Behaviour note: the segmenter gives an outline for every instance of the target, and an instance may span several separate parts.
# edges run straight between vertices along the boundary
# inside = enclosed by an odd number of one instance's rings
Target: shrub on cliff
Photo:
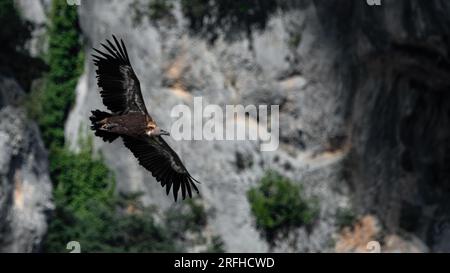
[[[256,225],[265,237],[269,243],[273,244],[278,235],[282,234],[287,236],[287,232],[293,228],[311,225],[318,214],[318,207],[315,199],[309,199],[304,196],[301,186],[292,182],[287,178],[273,171],[268,171],[261,180],[258,186],[249,190],[247,194],[251,206],[251,210],[256,220]]]
[[[52,1],[52,6],[50,16],[50,24],[48,32],[49,38],[48,63],[50,68],[45,83],[44,90],[40,95],[41,113],[36,113],[38,122],[41,128],[43,139],[50,151],[64,146],[64,123],[67,117],[69,111],[75,100],[75,88],[79,77],[82,71],[83,60],[84,60],[81,42],[79,36],[78,16],[76,8],[68,5],[65,1]]]
[[[265,28],[270,15],[277,11],[281,7],[278,0],[254,0],[238,1],[216,0],[181,0],[182,11],[188,20],[190,29],[195,33],[200,33],[207,37],[210,41],[214,41],[218,36],[220,32],[224,33],[226,38],[231,38],[231,34],[235,35],[244,32],[250,39],[251,31],[255,29],[263,29]]]

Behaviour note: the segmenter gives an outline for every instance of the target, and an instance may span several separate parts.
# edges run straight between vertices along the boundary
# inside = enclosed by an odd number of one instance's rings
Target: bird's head
[[[155,123],[151,122],[150,121],[147,125],[147,127],[146,134],[149,136],[155,136],[166,135],[170,135],[170,133],[169,132],[164,130],[157,126],[156,125]]]

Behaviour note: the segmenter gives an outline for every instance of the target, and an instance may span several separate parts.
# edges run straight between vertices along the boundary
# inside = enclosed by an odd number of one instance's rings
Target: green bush
[[[148,5],[149,12],[149,16],[152,21],[156,21],[170,15],[171,10],[173,7],[173,5],[170,0],[151,0]]]
[[[274,243],[277,236],[282,232],[285,236],[289,230],[293,228],[312,225],[318,214],[318,206],[315,199],[308,199],[304,197],[301,186],[293,183],[287,178],[273,171],[268,171],[262,179],[258,187],[250,189],[247,194],[251,206],[251,210],[256,219],[256,226],[263,234],[269,243]]]
[[[172,225],[174,230],[179,229],[181,233],[185,230],[189,230],[197,232],[201,232],[202,228],[206,226],[207,222],[207,215],[205,210],[203,206],[197,202],[196,202],[191,199],[184,201],[186,205],[185,211],[188,211],[188,213],[180,213],[180,208],[173,210],[169,210],[167,213],[167,217],[168,223]]]
[[[357,214],[350,208],[341,208],[336,211],[336,216],[335,214],[336,220],[336,224],[339,229],[343,229],[345,227],[351,227],[356,222],[357,218]]]
[[[41,112],[35,113],[42,132],[43,139],[50,151],[64,146],[64,123],[71,107],[75,100],[75,89],[78,79],[82,72],[84,57],[80,40],[77,10],[74,6],[67,5],[65,1],[58,1],[52,1],[50,16],[50,23],[48,31],[49,39],[48,62],[50,69],[46,78],[40,98]]]
[[[280,8],[279,1],[275,0],[253,0],[239,1],[217,0],[181,0],[182,11],[189,22],[189,26],[193,33],[199,33],[207,37],[212,43],[217,37],[219,32],[223,32],[226,38],[232,38],[231,35],[235,35],[243,32],[249,37],[253,29],[263,29],[265,28],[270,15]]]
[[[206,246],[205,252],[224,252],[224,246],[223,242],[219,236],[213,236],[210,238],[203,233],[203,231],[207,224],[207,212],[199,199],[187,199],[181,205],[172,207],[172,208],[165,212],[165,221],[164,228],[170,233],[172,237],[185,242],[186,245],[201,245]]]
[[[109,170],[100,158],[93,158],[92,151],[92,142],[90,139],[83,144],[80,151],[76,153],[67,149],[63,149],[55,153],[54,158],[50,165],[50,171],[56,183],[54,190],[54,196],[56,201],[68,208],[79,213],[89,213],[89,209],[85,206],[92,200],[102,203],[107,203],[112,199],[114,192],[114,180]]]
[[[44,250],[50,252],[60,252],[65,251],[65,246],[69,241],[76,240],[83,244],[83,249],[92,250],[100,250],[90,244],[99,243],[100,238],[111,223],[115,211],[114,202],[114,180],[111,176],[110,172],[106,167],[100,158],[96,159],[92,157],[92,141],[85,141],[81,147],[80,152],[76,153],[64,148],[58,150],[54,149],[52,153],[52,159],[50,162],[50,170],[54,186],[54,192],[53,192],[56,210],[50,223],[47,236],[45,243]]]
[[[205,252],[208,253],[223,253],[225,252],[224,243],[222,239],[218,236],[213,236],[212,241]]]
[[[223,252],[223,243],[219,237],[214,236],[208,244],[202,230],[207,223],[202,220],[198,222],[192,219],[207,219],[203,206],[199,204],[193,206],[191,202],[181,204],[169,210],[157,221],[155,220],[156,210],[150,207],[144,207],[138,200],[139,195],[132,195],[126,196],[122,195],[117,197],[112,196],[103,201],[96,199],[92,199],[72,206],[67,204],[57,206],[56,217],[51,223],[44,251],[49,252],[67,252],[66,245],[69,241],[79,241],[82,252],[178,252],[186,251],[188,245],[206,245],[206,252]],[[81,191],[76,195],[85,196],[91,196],[90,191]],[[110,187],[104,187],[105,192],[110,192]]]
[[[149,0],[145,5],[138,0],[134,0],[130,5],[130,9],[132,10],[132,21],[135,26],[141,23],[143,18],[149,19],[151,23],[156,23],[161,20],[168,18],[173,19],[174,17],[172,13],[172,10],[174,6],[172,2],[174,0]]]
[[[67,204],[61,204],[57,206],[55,217],[51,223],[46,241],[45,252],[66,252],[66,244],[70,241],[77,241],[80,243],[82,252],[166,252],[183,251],[182,247],[178,245],[172,235],[171,231],[166,229],[162,224],[158,224],[154,219],[154,210],[147,208],[139,208],[129,209],[139,202],[135,199],[136,197],[126,199],[125,198],[112,196],[106,196],[104,200],[94,198],[81,203],[74,201],[73,205]],[[88,190],[79,192],[76,195],[82,197],[93,196],[98,194]],[[104,192],[110,192],[111,188],[106,187]]]
[[[299,46],[301,39],[301,34],[299,33],[290,33],[288,43],[289,47],[294,50]]]

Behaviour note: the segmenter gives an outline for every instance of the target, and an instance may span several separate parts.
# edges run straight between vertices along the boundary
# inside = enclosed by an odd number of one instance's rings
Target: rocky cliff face
[[[449,235],[448,212],[449,182],[448,167],[450,163],[448,155],[450,140],[449,119],[450,115],[449,76],[449,38],[450,30],[449,20],[450,4],[444,1],[383,1],[383,7],[367,7],[363,2],[350,1],[346,4],[317,3],[317,15],[322,18],[323,34],[327,36],[327,43],[335,47],[334,51],[338,53],[335,72],[341,78],[335,84],[337,90],[346,90],[348,117],[345,122],[350,130],[351,149],[347,161],[350,172],[349,180],[354,190],[355,204],[360,212],[370,212],[378,215],[387,230],[397,232],[401,230],[414,234],[424,241],[434,251],[450,251],[447,239]]]
[[[0,205],[0,252],[35,252],[40,250],[42,240],[46,233],[50,213],[53,208],[52,197],[52,185],[49,177],[48,168],[47,153],[42,142],[37,125],[27,117],[24,105],[25,95],[23,88],[24,83],[17,81],[13,71],[9,70],[8,64],[2,63],[2,73],[0,77]],[[48,1],[19,1],[15,4],[20,8],[22,17],[29,21],[34,30],[32,39],[26,47],[30,56],[36,56],[44,50],[38,37],[42,37],[46,21],[43,3]],[[10,54],[3,50],[1,54]],[[18,63],[25,58],[18,58]],[[32,67],[31,63],[27,63],[28,67]]]
[[[232,41],[219,38],[213,45],[201,37],[188,34],[187,19],[183,17],[179,5],[174,5],[173,14],[176,24],[155,23],[144,18],[138,25],[133,21],[132,1],[92,1],[81,5],[80,12],[83,31],[86,37],[88,57],[92,48],[114,33],[126,40],[134,69],[139,77],[149,109],[164,129],[171,125],[170,111],[176,104],[186,104],[192,107],[193,97],[201,96],[205,104],[281,104],[281,145],[277,152],[261,153],[257,143],[245,141],[186,141],[178,142],[170,141],[175,150],[180,153],[187,166],[202,183],[200,189],[205,205],[213,211],[209,221],[212,231],[222,237],[228,251],[268,251],[268,246],[255,229],[246,195],[247,190],[256,184],[266,168],[276,169],[299,183],[304,184],[308,195],[317,196],[322,204],[320,218],[311,234],[302,229],[296,231],[298,239],[293,246],[280,246],[278,250],[320,251],[331,247],[330,240],[335,231],[334,214],[337,207],[347,206],[346,187],[341,178],[343,167],[342,162],[348,146],[341,142],[337,148],[329,149],[330,139],[339,138],[345,133],[341,95],[322,83],[333,84],[328,78],[331,73],[327,60],[332,53],[316,46],[320,43],[312,31],[318,26],[313,5],[308,12],[297,10],[272,17],[265,31],[253,33],[251,37]],[[162,190],[145,170],[137,165],[136,161],[120,142],[107,145],[97,140],[96,145],[103,153],[110,166],[116,171],[119,189],[123,191],[144,191],[146,204],[155,204],[164,209],[172,204],[171,198],[163,195]],[[80,127],[87,128],[86,121],[90,110],[103,107],[98,96],[92,60],[87,59],[85,73],[77,90],[77,102],[67,124],[67,137],[75,143]],[[303,36],[299,45],[291,40],[297,35]]]
[[[303,229],[296,230],[297,242],[285,246],[281,245],[276,250],[322,251],[331,248],[330,240],[335,231],[334,225],[336,208],[349,205],[345,194],[346,187],[341,178],[343,167],[342,160],[347,152],[347,145],[341,143],[333,149],[329,149],[330,139],[339,138],[345,131],[340,94],[331,89],[329,62],[324,63],[331,53],[323,49],[311,29],[318,27],[313,5],[308,12],[297,10],[273,16],[264,31],[253,33],[251,37],[232,41],[220,38],[213,44],[194,34],[189,34],[187,19],[181,14],[179,2],[174,4],[171,21],[154,22],[144,18],[137,23],[133,18],[133,1],[87,1],[82,3],[79,10],[83,32],[85,36],[87,56],[107,38],[114,34],[126,41],[132,64],[139,78],[148,108],[163,128],[169,128],[173,121],[170,117],[171,108],[179,103],[192,107],[194,96],[202,96],[204,104],[257,104],[280,104],[281,136],[282,142],[277,152],[261,152],[257,143],[248,141],[169,141],[176,151],[180,154],[188,168],[202,183],[200,187],[203,202],[212,212],[209,220],[211,232],[222,236],[227,251],[268,251],[268,245],[259,235],[254,225],[246,195],[248,188],[256,185],[266,169],[276,169],[299,183],[304,184],[308,195],[319,197],[321,205],[320,219],[310,233]],[[120,141],[108,145],[97,140],[96,146],[116,173],[119,191],[141,191],[145,193],[143,199],[148,204],[155,204],[164,210],[172,205],[172,198],[164,196],[163,191],[149,173],[139,166]],[[77,89],[77,101],[66,125],[66,137],[75,144],[80,131],[87,131],[89,113],[92,109],[103,108],[97,90],[94,68],[90,56],[86,61],[85,74],[81,79]],[[291,40],[298,35],[303,37],[299,45]]]
[[[94,68],[89,53],[113,33],[125,40],[135,72],[138,74],[148,109],[163,128],[169,128],[174,121],[169,115],[173,106],[183,103],[193,108],[193,98],[202,96],[204,104],[273,104],[280,105],[280,146],[276,152],[261,152],[258,143],[249,141],[169,141],[195,177],[200,180],[201,199],[209,213],[207,232],[221,236],[227,251],[269,251],[269,246],[256,230],[246,195],[247,190],[258,183],[265,170],[275,169],[304,186],[307,195],[318,197],[321,213],[311,230],[297,229],[291,237],[275,247],[274,251],[365,251],[367,241],[378,239],[383,251],[450,251],[447,239],[450,235],[449,201],[450,125],[449,68],[450,4],[445,0],[422,1],[382,0],[382,6],[369,6],[363,1],[296,1],[292,8],[271,14],[264,28],[239,35],[233,31],[217,30],[218,37],[212,44],[209,38],[190,30],[190,23],[183,13],[179,1],[175,1],[168,17],[149,20],[146,1],[82,1],[79,11],[86,48],[85,71],[77,87],[77,99],[66,125],[66,137],[75,149],[78,137],[89,132],[88,116],[92,109],[104,109],[98,95]],[[50,200],[51,190],[44,150],[34,125],[26,120],[23,110],[16,102],[21,93],[13,79],[2,77],[0,83],[0,226],[0,251],[36,251],[46,228],[46,211],[52,208]],[[144,204],[158,206],[162,211],[174,205],[171,197],[166,197],[158,184],[136,161],[120,142],[106,144],[96,139],[95,144],[116,174],[119,192],[142,191]],[[49,1],[44,0],[38,5],[17,1],[25,17],[42,26]],[[354,228],[341,231],[338,226],[340,209],[353,210],[359,215],[371,214],[354,223]],[[41,50],[37,31],[29,50],[38,54]]]
[[[42,142],[39,131],[34,123],[28,120],[23,107],[19,106],[23,99],[23,92],[15,80],[0,75],[0,196],[0,252],[31,252],[38,251],[43,237],[46,232],[49,213],[53,209],[52,198],[52,187],[48,172],[47,154]]]
[[[20,12],[21,18],[31,23],[32,29],[31,38],[28,42],[26,46],[29,53],[32,57],[40,56],[46,52],[48,47],[47,42],[46,30],[47,24],[47,14],[49,13],[51,2],[51,0],[40,0],[34,1],[18,0],[13,1]]]
[[[245,191],[256,184],[266,168],[275,169],[304,185],[308,195],[319,197],[321,209],[320,217],[310,234],[302,229],[296,230],[296,243],[277,247],[276,251],[325,251],[333,249],[333,239],[336,232],[336,209],[351,207],[360,214],[375,214],[389,234],[405,231],[425,242],[434,250],[450,250],[441,241],[448,233],[446,212],[448,188],[449,107],[448,84],[448,17],[450,6],[446,1],[382,1],[382,7],[370,7],[363,1],[300,1],[292,9],[270,16],[265,29],[237,39],[225,39],[226,33],[219,32],[218,39],[212,44],[206,39],[189,31],[188,22],[177,1],[172,8],[170,19],[155,21],[137,18],[134,10],[142,1],[99,1],[84,1],[79,10],[88,55],[113,33],[126,41],[134,69],[139,77],[148,107],[163,128],[171,125],[170,111],[176,104],[186,104],[192,107],[193,97],[201,95],[205,104],[280,104],[280,148],[274,152],[261,152],[255,142],[169,141],[195,176],[203,182],[200,187],[203,202],[215,212],[210,217],[211,229],[225,240],[227,251],[268,251],[268,246],[255,229]],[[110,166],[116,171],[119,190],[124,191],[143,191],[145,203],[158,205],[162,210],[171,206],[171,198],[164,196],[160,187],[119,142],[107,145],[97,140],[96,147],[101,150]],[[87,130],[89,110],[103,108],[98,95],[92,61],[89,56],[86,60],[86,69],[77,89],[77,102],[65,127],[67,138],[74,144],[81,129]]]

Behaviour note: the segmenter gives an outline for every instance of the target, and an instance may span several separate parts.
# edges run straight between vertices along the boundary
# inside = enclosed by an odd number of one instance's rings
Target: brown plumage
[[[142,166],[151,172],[158,182],[165,188],[168,195],[173,186],[173,195],[176,202],[180,187],[183,200],[187,195],[192,198],[192,190],[199,192],[194,182],[198,182],[189,173],[178,156],[164,140],[161,136],[169,133],[160,128],[148,113],[142,95],[139,81],[131,66],[126,48],[122,40],[119,42],[113,34],[114,44],[106,39],[107,44],[101,44],[106,51],[105,52],[95,49],[94,63],[97,67],[96,73],[101,96],[104,104],[112,113],[105,112],[98,110],[92,111],[91,122],[91,129],[95,131],[95,135],[110,143],[121,136],[125,145],[134,155]]]

